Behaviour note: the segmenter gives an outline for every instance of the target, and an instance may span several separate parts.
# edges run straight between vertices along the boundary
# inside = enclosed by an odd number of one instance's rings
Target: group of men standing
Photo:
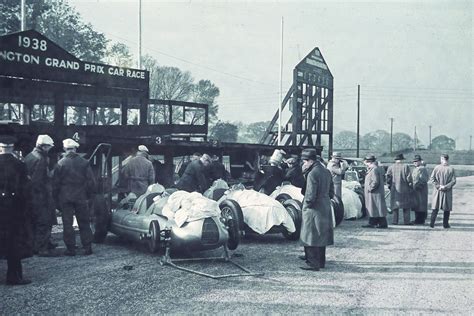
[[[389,185],[391,196],[390,202],[393,213],[392,225],[399,225],[399,209],[403,210],[403,223],[407,225],[419,224],[423,225],[427,217],[428,205],[428,182],[432,181],[434,188],[431,205],[432,210],[430,223],[430,227],[434,228],[437,215],[440,209],[444,210],[443,223],[443,228],[450,228],[449,218],[452,207],[452,189],[456,182],[454,170],[449,164],[449,156],[445,154],[441,155],[440,160],[441,164],[435,167],[430,177],[420,155],[416,155],[413,161],[414,167],[411,171],[409,166],[403,163],[404,158],[402,154],[395,156],[395,163],[389,167],[387,171],[381,166],[374,155],[367,156],[364,161],[367,167],[367,171],[364,181],[364,193],[365,203],[369,216],[369,223],[362,227],[388,229],[387,217],[388,210],[385,200],[385,181]],[[300,239],[304,247],[305,254],[299,257],[307,263],[300,269],[316,271],[325,267],[326,257],[326,247],[334,243],[333,227],[331,209],[331,199],[336,195],[341,196],[343,176],[348,166],[339,153],[334,153],[326,167],[314,149],[304,149],[301,155],[304,183],[302,189],[304,197],[302,211],[302,226]],[[410,210],[415,211],[415,220],[410,222]]]
[[[443,228],[450,228],[449,218],[452,207],[452,189],[456,182],[454,170],[449,164],[449,158],[448,154],[442,154],[440,158],[441,164],[435,167],[430,177],[420,155],[415,155],[413,162],[414,166],[411,171],[409,166],[403,163],[404,157],[402,153],[395,157],[395,162],[387,169],[386,179],[390,192],[390,206],[393,213],[393,225],[399,225],[399,214],[402,209],[404,225],[424,225],[427,218],[428,206],[428,182],[432,181],[434,188],[431,204],[432,209],[430,227],[434,228],[437,216],[440,209],[444,211]],[[371,155],[365,158],[368,169],[364,184],[366,208],[369,214],[369,223],[363,227],[374,228],[387,228],[386,218],[388,211],[385,199],[384,183],[385,177],[385,171],[377,162],[375,156]],[[411,222],[410,213],[412,209],[415,213],[415,220]]]
[[[92,254],[92,231],[90,225],[90,215],[88,203],[96,189],[95,179],[88,161],[75,152],[80,145],[72,139],[64,139],[63,144],[64,154],[55,166],[51,166],[48,153],[54,146],[52,138],[47,135],[39,135],[34,150],[25,157],[24,162],[14,154],[13,150],[16,139],[10,135],[0,135],[0,208],[0,256],[7,258],[7,284],[14,285],[29,284],[31,281],[23,277],[21,259],[30,257],[34,254],[47,257],[58,256],[53,250],[58,244],[51,242],[51,235],[52,225],[57,224],[55,209],[60,210],[64,229],[63,238],[66,248],[64,254],[68,256],[76,256],[76,240],[73,225],[73,216],[75,215],[78,223],[84,256]]]

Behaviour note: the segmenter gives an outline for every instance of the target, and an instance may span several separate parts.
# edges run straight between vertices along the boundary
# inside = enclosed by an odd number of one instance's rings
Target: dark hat
[[[442,157],[447,160],[449,160],[449,155],[445,153],[441,154],[441,156]]]
[[[404,154],[399,154],[393,159],[396,160],[405,160],[404,156],[402,155]]]
[[[420,155],[415,155],[413,161],[413,162],[422,161],[423,160]]]
[[[299,155],[295,155],[294,154],[290,155],[290,157],[288,159],[287,158],[285,162],[289,164],[293,164],[297,163],[299,157],[297,156]]]
[[[364,161],[370,162],[374,162],[376,161],[376,157],[373,155],[369,155],[365,157]]]
[[[0,146],[9,146],[14,145],[17,141],[17,140],[14,136],[10,135],[0,135]]]
[[[306,148],[308,149],[304,149],[301,154],[301,160],[312,160],[316,161],[318,156],[316,150],[312,148]]]

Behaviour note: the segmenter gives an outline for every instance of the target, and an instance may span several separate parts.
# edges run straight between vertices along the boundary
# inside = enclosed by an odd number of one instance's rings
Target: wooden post
[[[333,97],[333,89],[328,89],[328,96],[327,96],[329,99],[327,104],[328,108],[328,121],[329,127],[328,125],[329,137],[329,138],[328,159],[332,158],[330,157],[333,152],[333,101],[332,103]]]
[[[64,106],[64,97],[61,95],[57,94],[56,96],[55,94],[54,121],[54,126],[64,126],[64,113],[65,115]]]
[[[146,99],[140,99],[140,108],[139,121],[139,125],[148,125],[148,103]]]
[[[166,179],[165,183],[163,184],[166,188],[174,184],[174,158],[173,151],[171,148],[167,148],[164,154],[164,167],[163,169],[164,175],[163,179]]]
[[[32,105],[31,103],[26,103],[26,101],[23,105],[23,123],[24,125],[28,125],[31,123],[31,119]]]
[[[123,100],[122,98],[121,109],[121,125],[127,125],[128,121],[128,101],[125,97]]]

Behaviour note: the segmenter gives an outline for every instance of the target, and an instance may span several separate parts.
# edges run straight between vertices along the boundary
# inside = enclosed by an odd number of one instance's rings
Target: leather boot
[[[434,228],[436,220],[437,215],[439,210],[437,209],[433,209],[431,214],[430,227],[433,228]]]
[[[305,246],[305,252],[307,260],[306,259],[306,264],[305,266],[301,266],[300,269],[307,270],[315,271],[319,271],[319,264],[320,260],[319,247],[309,247]]]
[[[443,227],[446,228],[450,228],[449,222],[450,212],[448,211],[444,211],[443,218]]]
[[[319,247],[319,256],[320,258],[319,263],[319,267],[321,268],[325,268],[326,258],[326,247]]]
[[[398,225],[399,217],[399,210],[400,209],[396,208],[392,210],[393,214],[392,212],[392,224],[394,225]]]
[[[17,258],[8,258],[7,261],[8,268],[7,273],[6,285],[25,285],[31,283],[31,280],[25,279],[23,277],[21,260]]]
[[[85,246],[84,249],[83,254],[87,256],[88,255],[92,255],[93,252],[92,251],[91,245],[87,246]]]

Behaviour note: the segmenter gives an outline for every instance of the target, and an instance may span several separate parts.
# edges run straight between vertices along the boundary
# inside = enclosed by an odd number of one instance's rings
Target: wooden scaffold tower
[[[288,108],[290,112],[288,122],[282,126],[281,137],[281,145],[288,146],[322,146],[322,136],[327,135],[328,139],[329,153],[332,153],[333,133],[333,77],[318,47],[316,47],[297,65],[293,71],[293,83],[282,102],[282,109]],[[277,111],[266,131],[259,142],[263,144],[278,145],[278,119],[279,113]]]

